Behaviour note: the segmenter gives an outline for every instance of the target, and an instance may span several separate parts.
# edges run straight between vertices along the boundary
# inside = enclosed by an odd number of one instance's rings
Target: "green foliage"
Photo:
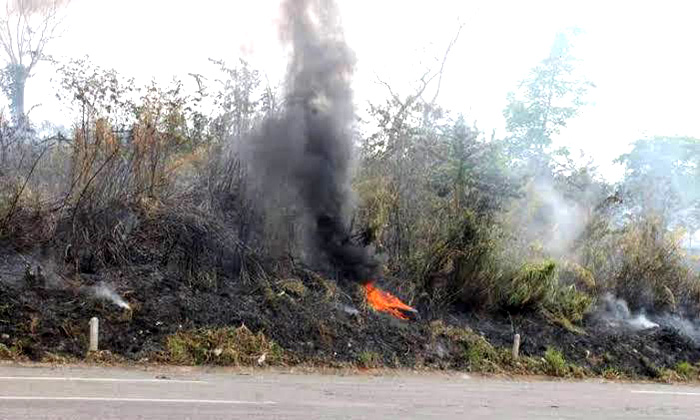
[[[477,309],[490,305],[493,301],[494,284],[499,278],[499,268],[496,259],[498,242],[496,228],[486,229],[483,221],[479,220],[473,212],[464,212],[459,220],[453,222],[454,226],[452,231],[448,233],[445,239],[437,243],[433,248],[428,250],[426,257],[427,262],[419,270],[420,276],[425,279],[425,288],[430,292],[432,297],[441,305],[457,300]]]
[[[652,213],[661,218],[664,224],[668,224],[672,227],[682,227],[692,233],[700,229],[700,139],[685,137],[655,137],[636,141],[632,151],[619,157],[616,162],[625,165],[626,173],[622,188],[627,200],[631,202],[631,208],[637,216],[646,215]]]
[[[665,229],[660,219],[648,217],[634,224],[630,225],[621,233],[617,242],[617,258],[619,264],[610,286],[618,297],[625,299],[632,309],[647,308],[658,310],[675,310],[679,303],[687,303],[697,299],[700,284],[687,265],[677,236]]]
[[[557,287],[551,298],[544,306],[549,312],[572,322],[576,323],[581,321],[590,308],[593,302],[593,297],[586,293],[578,291],[574,284],[569,286]]]
[[[596,290],[596,281],[592,272],[577,263],[570,261],[565,261],[559,265],[559,275],[560,283],[567,285],[573,285],[578,289],[592,292]]]
[[[540,170],[549,166],[552,162],[548,153],[554,136],[564,127],[570,119],[577,115],[580,107],[584,104],[583,99],[592,84],[584,79],[576,75],[575,59],[571,53],[571,34],[558,33],[548,56],[532,69],[527,78],[521,82],[521,91],[517,93],[513,92],[508,95],[508,104],[504,112],[508,131],[511,135],[508,140],[509,154],[513,161],[527,164],[531,169]]]
[[[569,366],[565,358],[561,352],[553,348],[548,348],[545,353],[544,357],[546,364],[546,370],[549,375],[562,377],[568,375],[570,371]]]
[[[537,263],[526,263],[508,280],[502,292],[501,305],[506,309],[512,311],[520,311],[540,308],[546,302],[551,299],[552,294],[554,293],[557,282],[556,273],[556,263],[553,261],[544,261]]]
[[[678,363],[675,368],[675,372],[683,378],[687,380],[693,380],[698,378],[699,372],[699,368],[686,361]]]
[[[278,282],[278,287],[286,293],[288,293],[298,297],[305,297],[308,293],[308,289],[300,279],[285,279]]]
[[[380,367],[382,360],[381,356],[377,353],[372,351],[363,351],[358,354],[357,358],[357,362],[360,367],[367,368],[373,368]]]
[[[462,328],[446,325],[441,321],[435,321],[430,324],[430,329],[433,340],[443,337],[447,339],[452,346],[456,347],[454,351],[459,355],[464,366],[473,371],[488,372],[494,372],[499,370],[503,360],[503,356],[485,338],[468,328]]]
[[[203,329],[179,332],[166,338],[166,357],[169,362],[185,365],[193,365],[208,364],[242,366],[255,365],[261,356],[265,355],[265,363],[273,365],[283,363],[285,356],[283,349],[273,341],[267,339],[261,331],[254,335],[245,325],[238,328]]]

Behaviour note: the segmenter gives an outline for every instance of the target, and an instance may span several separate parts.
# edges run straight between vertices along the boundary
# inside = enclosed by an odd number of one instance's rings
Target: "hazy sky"
[[[697,51],[700,32],[697,18],[700,8],[695,1],[487,1],[340,0],[347,40],[359,58],[355,84],[357,107],[365,107],[366,101],[382,99],[387,93],[375,81],[378,76],[404,92],[411,92],[410,82],[417,79],[433,57],[441,55],[461,20],[466,26],[449,59],[439,102],[454,112],[462,112],[482,130],[502,129],[506,93],[514,88],[533,65],[546,56],[557,31],[576,25],[585,31],[577,40],[576,55],[582,60],[581,71],[598,86],[589,97],[591,103],[557,140],[594,157],[608,178],[616,179],[621,171],[610,164],[613,158],[626,151],[630,142],[646,134],[700,136],[700,109],[696,104],[700,95],[700,55]],[[59,57],[80,57],[88,54],[96,64],[117,69],[121,73],[146,81],[153,77],[163,81],[192,72],[209,73],[213,68],[206,58],[220,58],[232,62],[242,56],[277,80],[285,71],[285,56],[278,44],[276,22],[279,2],[274,0],[73,0],[66,17],[64,36],[49,46],[49,52]],[[38,68],[37,77],[28,83],[27,104],[43,104],[32,112],[33,119],[55,119],[60,107],[53,98],[50,67]]]

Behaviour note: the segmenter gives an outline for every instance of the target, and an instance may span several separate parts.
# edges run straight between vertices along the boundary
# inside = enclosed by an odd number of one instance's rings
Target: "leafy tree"
[[[213,129],[217,137],[239,139],[250,133],[256,122],[266,115],[271,115],[278,111],[279,106],[275,91],[268,85],[263,86],[260,72],[252,67],[242,59],[237,66],[231,67],[221,60],[211,60],[213,64],[219,66],[219,71],[226,77],[216,80],[218,89],[214,95],[214,101],[219,113],[213,120]]]
[[[700,139],[688,137],[655,137],[636,141],[630,152],[619,157],[616,162],[625,165],[625,177],[621,185],[627,202],[627,207],[633,215],[646,215],[652,213],[660,217],[668,227],[682,227],[688,230],[691,234],[700,229]]]
[[[576,116],[584,102],[584,97],[592,84],[576,74],[576,60],[572,54],[572,47],[569,36],[564,33],[558,33],[548,56],[532,69],[529,74],[521,83],[517,92],[511,92],[508,96],[508,103],[504,111],[509,136],[507,142],[511,160],[517,164],[524,164],[532,170],[542,170],[549,167],[551,163],[550,155],[553,138],[567,123],[572,118]]]

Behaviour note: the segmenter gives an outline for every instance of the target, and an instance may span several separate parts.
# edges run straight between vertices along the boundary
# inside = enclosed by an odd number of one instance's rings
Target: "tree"
[[[26,116],[24,99],[26,83],[38,63],[47,58],[45,51],[47,44],[57,36],[57,30],[61,21],[59,14],[60,9],[68,4],[68,0],[9,0],[6,5],[5,15],[0,18],[0,45],[7,61],[6,65],[3,71],[3,86],[10,99],[13,118],[16,125],[23,125]]]
[[[688,137],[654,137],[637,141],[630,152],[619,157],[616,162],[624,165],[626,170],[625,177],[622,183],[622,189],[628,202],[627,206],[633,215],[647,215],[652,213],[661,218],[668,227],[684,227],[691,235],[700,228],[700,139]]]
[[[551,161],[550,156],[553,136],[559,133],[571,118],[575,117],[584,103],[583,98],[592,84],[576,74],[575,59],[571,52],[572,47],[569,37],[564,33],[558,33],[547,58],[540,62],[521,83],[519,92],[511,92],[508,96],[508,104],[504,111],[507,129],[510,134],[507,140],[511,160],[537,170],[549,167]]]

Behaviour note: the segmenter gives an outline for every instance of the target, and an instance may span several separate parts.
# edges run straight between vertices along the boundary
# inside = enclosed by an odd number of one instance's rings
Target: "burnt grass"
[[[86,355],[88,322],[93,315],[100,319],[101,348],[134,361],[168,361],[164,344],[167,337],[179,331],[244,325],[253,332],[261,332],[285,349],[286,364],[302,363],[323,366],[395,367],[479,370],[466,355],[468,348],[449,337],[436,337],[433,323],[425,317],[404,321],[366,309],[359,287],[349,284],[335,288],[322,284],[312,275],[300,275],[305,289],[302,297],[275,283],[266,288],[223,281],[210,291],[144,268],[105,273],[132,307],[132,311],[121,309],[109,301],[97,299],[74,285],[29,285],[26,280],[0,282],[0,341],[8,347],[21,349],[21,355],[31,360],[44,360],[50,353],[82,358]],[[673,369],[679,362],[700,360],[700,347],[675,330],[663,328],[635,331],[610,329],[593,320],[584,322],[585,334],[574,333],[537,316],[517,318],[494,315],[468,315],[457,313],[442,315],[444,325],[471,330],[471,334],[481,335],[495,348],[510,348],[514,330],[522,335],[521,355],[540,358],[549,347],[561,351],[568,362],[599,374],[610,367],[629,377],[659,378],[665,369]]]
[[[54,238],[35,248],[18,248],[8,241],[0,245],[0,345],[0,357],[30,360],[52,360],[59,356],[84,359],[88,345],[88,321],[92,316],[100,319],[100,348],[128,361],[169,362],[167,338],[179,332],[242,326],[277,343],[284,351],[283,365],[294,365],[453,369],[473,371],[547,373],[543,356],[550,347],[562,353],[566,361],[593,376],[611,369],[625,377],[658,378],[681,362],[700,362],[700,346],[674,329],[657,327],[641,331],[613,328],[591,316],[582,322],[583,334],[570,331],[535,313],[520,316],[497,313],[474,313],[453,307],[434,314],[419,306],[420,316],[405,322],[367,308],[362,287],[357,283],[338,281],[291,262],[266,262],[252,257],[244,247],[231,246],[221,227],[194,214],[182,219],[134,209],[127,211],[136,221],[128,231],[117,232],[110,216],[83,224],[88,234],[68,239],[58,229]],[[106,283],[132,307],[129,311],[95,295],[93,286]],[[522,364],[506,359],[515,332],[522,335]],[[378,286],[395,292],[397,281],[378,282]]]

